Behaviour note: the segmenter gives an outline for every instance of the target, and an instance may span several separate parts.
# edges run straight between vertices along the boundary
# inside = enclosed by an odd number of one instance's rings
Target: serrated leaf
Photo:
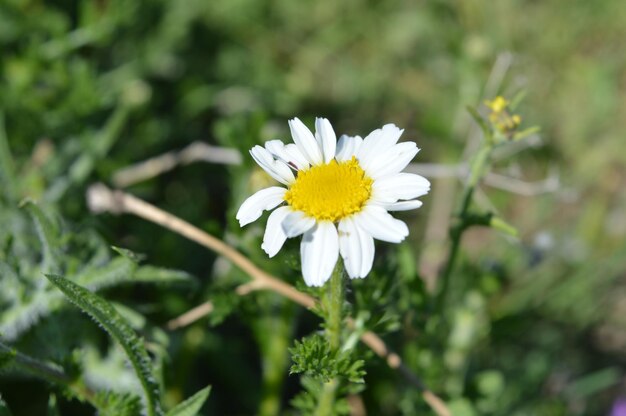
[[[43,255],[42,269],[46,272],[55,271],[58,266],[58,248],[60,244],[59,237],[59,230],[45,213],[41,209],[37,204],[30,200],[26,200],[21,203],[21,207],[25,208],[33,220],[39,238],[42,245]]]
[[[211,386],[207,386],[207,387],[199,391],[184,401],[180,403],[168,412],[166,416],[196,416],[204,403],[210,394]]]
[[[151,361],[142,341],[123,318],[106,300],[69,280],[57,275],[45,275],[49,280],[63,292],[70,301],[91,317],[120,344],[126,353],[142,386],[145,396],[146,409],[149,416],[164,415],[160,404],[159,387],[151,371]]]

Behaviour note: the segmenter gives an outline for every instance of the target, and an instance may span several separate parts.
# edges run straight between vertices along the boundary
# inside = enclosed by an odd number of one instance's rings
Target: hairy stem
[[[339,384],[337,378],[334,378],[324,384],[322,392],[319,398],[318,405],[315,411],[315,416],[331,416],[334,414],[333,410],[334,406],[336,390]]]
[[[326,322],[326,335],[331,351],[331,355],[338,355],[341,345],[341,338],[343,318],[342,313],[343,309],[344,295],[343,266],[339,261],[333,272],[328,285],[326,297],[326,306],[328,312]],[[339,379],[333,378],[324,384],[315,413],[316,416],[329,416],[333,415],[333,411],[337,387],[339,386]]]
[[[330,279],[330,283],[328,289],[328,317],[326,330],[331,350],[334,354],[338,352],[341,344],[341,333],[343,317],[342,314],[344,299],[343,267],[339,261]]]

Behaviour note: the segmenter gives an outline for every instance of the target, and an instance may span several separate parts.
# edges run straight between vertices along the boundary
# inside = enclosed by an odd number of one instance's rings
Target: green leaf
[[[536,126],[534,126],[525,129],[516,133],[513,137],[513,141],[517,141],[527,137],[540,131],[540,127]]]
[[[59,229],[43,211],[40,207],[31,200],[27,199],[21,203],[21,207],[27,210],[35,225],[43,250],[43,259],[41,267],[46,272],[54,271],[58,266],[58,249],[60,245],[59,233]]]
[[[518,92],[517,92],[510,102],[509,105],[510,110],[513,112],[517,109],[518,105],[524,100],[527,94],[527,90],[522,90]]]
[[[122,256],[136,263],[143,261],[146,257],[144,254],[136,253],[130,250],[123,248],[115,246],[111,246],[112,250],[113,250]]]
[[[15,170],[12,157],[8,143],[4,121],[4,115],[0,112],[0,179],[3,184],[0,188],[0,192],[3,192],[9,200],[14,199],[15,195]]]
[[[39,322],[41,318],[48,315],[51,311],[56,309],[62,302],[62,297],[58,292],[54,292],[42,289],[37,291],[24,303],[20,303],[12,307],[0,314],[0,331],[7,340],[12,341],[16,339],[27,330]]]
[[[191,275],[185,272],[181,271],[150,266],[137,267],[135,262],[126,257],[117,257],[104,266],[100,265],[93,266],[76,276],[75,281],[82,286],[94,291],[98,291],[102,289],[122,284],[135,283],[153,283],[157,284],[190,283],[195,283]]]
[[[585,375],[570,383],[564,392],[567,397],[574,398],[585,398],[604,390],[619,383],[623,376],[622,371],[617,367],[610,367]]]
[[[91,317],[109,333],[122,347],[126,353],[141,383],[145,396],[145,401],[148,416],[163,415],[160,403],[159,387],[151,371],[151,361],[142,341],[123,318],[107,301],[84,288],[60,276],[54,275],[45,276],[64,293],[70,301]]]
[[[168,412],[166,416],[193,416],[197,415],[202,406],[210,394],[211,386],[207,386],[207,387],[199,391],[195,394],[184,401],[180,403]]]
[[[352,383],[363,383],[365,374],[363,360],[352,360],[348,353],[333,354],[327,341],[323,337],[318,334],[314,334],[299,341],[295,340],[294,347],[289,349],[292,357],[293,364],[290,370],[290,374],[295,374],[302,373],[307,376],[315,378],[324,382],[327,382],[336,377],[344,377]]]
[[[97,265],[85,270],[76,276],[75,280],[79,285],[84,286],[91,290],[98,290],[109,287],[118,285],[133,280],[132,277],[136,269],[136,263],[130,260],[126,257],[117,257],[105,265]]]
[[[139,397],[130,393],[121,393],[109,391],[105,391],[96,393],[95,403],[97,406],[99,416],[139,416],[141,413],[141,403]]]
[[[509,235],[515,237],[519,236],[518,230],[513,226],[509,224],[499,217],[493,215],[490,219],[489,225],[493,228],[501,232]]]
[[[143,266],[138,268],[132,276],[132,280],[136,282],[151,283],[196,283],[191,275],[183,271],[157,267],[151,266]]]

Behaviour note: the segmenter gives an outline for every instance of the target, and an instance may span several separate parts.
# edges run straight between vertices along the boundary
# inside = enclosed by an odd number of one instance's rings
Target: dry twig
[[[223,164],[232,164],[236,165],[241,164],[241,155],[236,149],[214,146],[209,145],[205,143],[197,141],[192,143],[180,151],[171,151],[117,171],[113,176],[113,183],[118,187],[123,188],[159,175],[173,169],[180,164],[184,165],[200,161]]]
[[[193,225],[127,193],[111,190],[102,184],[95,184],[88,189],[87,198],[90,209],[95,213],[109,212],[115,214],[132,214],[162,226],[187,238],[225,257],[251,277],[252,283],[238,287],[238,294],[243,295],[255,290],[271,290],[309,309],[313,308],[317,302],[314,298],[296,289],[292,286],[260,269],[242,254],[222,241],[206,233]],[[400,356],[389,350],[383,340],[377,335],[369,330],[361,334],[361,341],[387,362],[390,367],[398,370],[416,387],[421,391],[424,399],[438,416],[451,416],[450,411],[442,400],[425,386],[418,376],[403,364]],[[167,327],[174,328],[184,326],[206,315],[212,311],[212,306],[211,302],[206,302],[183,315],[169,322]],[[348,324],[353,325],[353,321],[349,319]]]

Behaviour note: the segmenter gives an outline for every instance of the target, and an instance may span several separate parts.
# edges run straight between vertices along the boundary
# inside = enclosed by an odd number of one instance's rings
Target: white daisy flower
[[[343,135],[338,142],[333,128],[327,119],[316,118],[314,135],[297,117],[289,123],[294,144],[285,144],[279,140],[268,141],[264,147],[256,145],[250,152],[255,161],[271,176],[287,187],[275,186],[260,190],[243,202],[236,217],[242,227],[258,219],[265,210],[273,210],[268,219],[261,248],[271,257],[275,256],[288,238],[302,235],[301,250],[302,273],[307,286],[322,286],[330,277],[340,254],[343,258],[346,271],[351,278],[364,278],[371,270],[375,253],[374,239],[395,243],[401,242],[409,233],[407,224],[391,216],[387,211],[401,211],[419,208],[423,203],[415,199],[429,193],[430,182],[422,176],[401,172],[419,151],[414,142],[397,143],[403,131],[391,123],[370,133],[365,139]]]

